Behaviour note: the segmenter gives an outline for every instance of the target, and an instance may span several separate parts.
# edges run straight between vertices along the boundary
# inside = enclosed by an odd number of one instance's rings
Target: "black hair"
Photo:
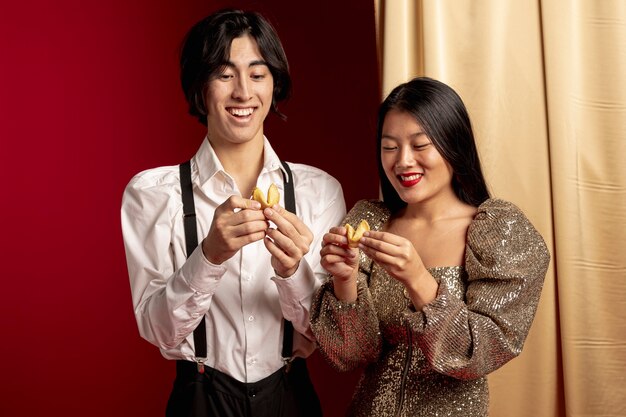
[[[385,203],[394,214],[408,204],[401,199],[387,177],[382,165],[381,154],[382,129],[387,114],[391,109],[410,113],[420,125],[436,149],[450,165],[453,171],[452,184],[454,192],[461,201],[477,207],[490,197],[482,171],[469,116],[463,101],[452,88],[441,82],[427,77],[418,77],[396,87],[386,98],[380,106],[378,115],[377,146],[378,167],[383,197]]]
[[[212,76],[221,73],[229,59],[231,42],[236,38],[249,34],[257,43],[259,50],[273,77],[273,94],[271,110],[284,120],[285,116],[278,110],[277,103],[290,97],[291,89],[291,81],[287,59],[278,35],[270,23],[258,13],[232,9],[223,9],[205,18],[194,25],[184,38],[180,56],[180,77],[182,88],[189,106],[189,113],[205,125],[207,124],[207,112],[204,93],[206,85]]]

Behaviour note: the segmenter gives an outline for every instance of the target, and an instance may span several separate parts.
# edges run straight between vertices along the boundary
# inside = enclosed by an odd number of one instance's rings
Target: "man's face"
[[[263,123],[271,108],[273,93],[273,78],[271,73],[260,53],[256,41],[247,34],[232,41],[229,60],[222,73],[216,74],[209,80],[205,94],[205,101],[207,109],[207,115],[208,137],[214,147],[242,144],[254,141],[263,141]]]

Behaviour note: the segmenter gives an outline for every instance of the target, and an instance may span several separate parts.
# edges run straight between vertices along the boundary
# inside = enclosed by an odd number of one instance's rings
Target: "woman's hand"
[[[419,255],[410,241],[400,236],[388,232],[370,231],[365,233],[359,243],[359,247],[364,253],[388,272],[390,276],[404,284],[405,286],[418,276],[424,272],[425,268]]]
[[[333,280],[335,296],[341,301],[352,302],[357,298],[356,280],[358,271],[359,257],[359,250],[348,247],[348,241],[346,235],[346,228],[344,226],[331,228],[323,237],[322,248],[320,252],[321,256],[321,266],[333,276]]]
[[[365,233],[359,244],[359,248],[369,257],[384,269],[392,277],[404,285],[415,307],[419,311],[424,306],[436,298],[438,284],[424,265],[421,258],[410,241],[400,236],[388,232],[370,231]]]

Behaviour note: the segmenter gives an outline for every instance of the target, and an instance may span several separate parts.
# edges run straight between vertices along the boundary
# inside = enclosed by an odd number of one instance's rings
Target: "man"
[[[167,416],[321,416],[319,404],[303,359],[311,354],[315,346],[309,324],[309,310],[312,296],[324,275],[318,251],[323,233],[341,222],[346,210],[340,183],[323,171],[303,164],[282,164],[263,132],[264,121],[270,110],[281,116],[276,104],[289,96],[291,83],[285,54],[276,32],[263,17],[255,13],[224,9],[200,21],[188,32],[181,54],[181,82],[191,113],[207,126],[207,135],[189,165],[195,210],[183,205],[184,175],[177,165],[143,171],[132,179],[123,195],[122,224],[135,313],[141,336],[161,349],[163,357],[177,361],[177,377],[168,403]],[[255,185],[266,191],[273,182],[281,192],[282,203],[265,209],[249,198]],[[295,213],[284,209],[289,187],[295,187]],[[187,248],[186,239],[196,231],[201,241],[196,247]],[[289,333],[283,338],[283,331],[290,326],[289,321],[295,330],[292,349]],[[185,220],[194,225],[185,229]]]

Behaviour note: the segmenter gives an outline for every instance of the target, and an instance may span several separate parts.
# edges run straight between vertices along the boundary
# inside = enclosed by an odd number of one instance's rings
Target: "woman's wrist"
[[[351,276],[347,278],[343,278],[333,277],[333,287],[335,296],[339,301],[346,302],[352,302],[356,301],[357,297],[357,275],[356,270]]]
[[[405,288],[404,292],[407,297],[411,300],[416,311],[421,311],[425,305],[429,304],[436,298],[438,289],[438,283],[430,273],[424,268],[415,278],[404,284]]]

